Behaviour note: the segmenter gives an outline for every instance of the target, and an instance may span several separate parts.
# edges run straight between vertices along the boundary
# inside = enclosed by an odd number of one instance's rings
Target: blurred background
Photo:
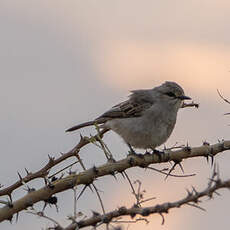
[[[229,28],[230,14],[230,2],[226,0],[156,1],[118,0],[114,1],[102,0],[71,0],[67,1],[53,0],[22,0],[18,1],[0,0],[0,101],[1,105],[0,134],[1,151],[0,172],[0,183],[6,186],[18,180],[17,171],[25,175],[24,167],[32,171],[40,169],[48,160],[48,154],[58,157],[59,153],[68,151],[78,142],[80,132],[84,135],[96,134],[94,128],[88,128],[67,135],[64,130],[78,123],[93,119],[115,104],[125,100],[130,90],[142,88],[151,88],[160,84],[167,80],[175,81],[183,87],[187,95],[200,105],[200,109],[188,108],[179,111],[177,123],[172,135],[166,143],[167,148],[173,146],[177,141],[179,146],[188,142],[190,146],[200,146],[204,140],[214,144],[220,139],[229,139],[230,117],[222,115],[230,110],[230,106],[222,101],[216,92],[218,88],[226,98],[230,98],[230,32]],[[230,200],[228,191],[220,190],[221,195],[210,201],[206,197],[201,205],[207,213],[188,206],[172,210],[165,217],[165,224],[161,226],[161,217],[157,215],[149,217],[150,224],[143,223],[124,225],[124,229],[134,230],[141,229],[177,230],[181,229],[194,230],[223,228],[229,224]],[[165,181],[163,176],[152,171],[136,168],[127,171],[132,181],[139,179],[142,183],[142,188],[146,190],[145,198],[157,197],[144,205],[148,206],[179,199],[186,196],[186,189],[193,185],[199,190],[205,188],[212,171],[211,165],[203,158],[185,160],[183,164],[186,174],[196,173],[196,176],[189,178],[169,178]],[[117,181],[110,176],[96,180],[96,184],[104,201],[106,212],[121,206],[131,207],[135,201],[127,182],[119,174]],[[46,209],[46,213],[64,226],[68,225],[67,216],[73,214],[73,191],[68,191],[57,195],[59,212],[54,207]],[[5,230],[28,229],[38,229],[54,226],[50,222],[23,212],[19,217],[18,223],[3,222],[0,227]],[[80,154],[88,168],[106,162],[102,151],[93,145],[87,145]],[[92,210],[101,212],[99,202],[94,193],[87,189],[78,202],[78,210],[89,216]],[[121,138],[111,132],[106,134],[104,139],[117,160],[125,157],[128,150]],[[221,178],[225,179],[230,178],[229,151],[218,155],[215,159],[220,168]],[[13,193],[13,200],[26,194],[25,190],[19,189]],[[42,179],[29,184],[36,188],[43,186]],[[153,165],[159,168],[170,167],[170,164]],[[41,211],[43,204],[36,204],[35,208]],[[75,166],[73,170],[81,171],[80,166]],[[76,159],[68,159],[69,164]],[[178,168],[175,173],[181,173]]]

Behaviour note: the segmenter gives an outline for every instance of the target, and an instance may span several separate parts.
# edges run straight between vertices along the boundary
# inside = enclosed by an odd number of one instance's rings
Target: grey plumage
[[[152,89],[130,91],[132,92],[128,100],[114,106],[96,119],[95,120],[83,123],[66,130],[68,132],[76,130],[90,125],[99,124],[101,128],[110,129],[120,135],[128,145],[137,148],[146,149],[150,148],[153,149],[165,142],[171,134],[175,125],[178,111],[182,104],[182,101],[190,98],[184,95],[183,89],[176,83],[167,81],[161,85]]]

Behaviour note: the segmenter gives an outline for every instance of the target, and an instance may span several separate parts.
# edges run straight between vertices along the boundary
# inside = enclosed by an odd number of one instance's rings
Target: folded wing
[[[129,100],[126,101],[118,104],[114,106],[109,110],[94,120],[77,125],[67,130],[66,131],[66,132],[70,132],[84,127],[93,125],[98,124],[102,124],[109,120],[117,118],[124,118],[137,117],[141,116],[144,111],[148,109],[154,104],[154,100],[151,95],[149,90],[135,90],[130,92],[132,92],[133,93],[129,96]]]
[[[124,118],[137,117],[141,116],[143,112],[151,107],[154,103],[154,101],[149,92],[149,90],[137,90],[133,91],[130,91],[133,93],[128,97],[131,97],[127,101],[120,103],[114,106],[109,110],[96,119],[96,121],[99,120],[107,118],[107,120],[117,118]]]

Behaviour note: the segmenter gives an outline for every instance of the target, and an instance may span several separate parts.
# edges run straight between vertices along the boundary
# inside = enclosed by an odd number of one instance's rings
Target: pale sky
[[[214,143],[219,139],[229,139],[230,119],[222,114],[230,111],[230,106],[219,98],[216,89],[220,89],[224,96],[230,98],[230,32],[229,28],[230,14],[230,2],[226,0],[159,1],[115,0],[117,1],[75,0],[64,1],[56,0],[0,0],[0,7],[0,79],[1,127],[0,134],[2,153],[0,183],[8,186],[17,180],[17,170],[24,175],[24,168],[35,171],[47,162],[47,155],[57,156],[61,152],[69,151],[79,139],[79,132],[67,135],[64,130],[78,123],[95,118],[115,104],[125,100],[130,90],[141,88],[151,88],[169,80],[178,82],[184,89],[185,93],[201,105],[199,109],[190,108],[179,111],[175,130],[165,145],[171,146],[176,142],[183,144],[189,143],[193,146],[201,145],[204,140]],[[222,189],[222,196],[210,201],[206,201],[201,205],[208,210],[205,212],[189,207],[172,210],[166,217],[165,225],[161,225],[160,216],[151,216],[149,226],[142,223],[129,226],[129,230],[144,229],[176,230],[211,229],[223,228],[228,225],[230,194]],[[132,180],[140,179],[143,183],[143,188],[147,191],[146,198],[154,196],[158,199],[145,204],[150,205],[180,199],[186,195],[185,189],[195,185],[199,190],[205,188],[212,168],[202,159],[185,160],[184,167],[186,173],[196,173],[196,177],[183,179],[169,178],[166,182],[161,175],[141,169],[132,169],[128,171]],[[131,206],[134,201],[128,184],[120,176],[118,182],[106,176],[96,182],[102,193],[106,210],[110,211],[122,205]],[[7,230],[26,229],[41,229],[52,225],[50,222],[24,213],[20,217],[17,224],[1,223],[1,228]],[[68,223],[65,217],[72,213],[72,190],[58,195],[60,212],[56,213],[55,208],[47,208],[47,213],[64,225]],[[83,148],[82,157],[88,168],[105,162],[103,153],[93,145]],[[124,157],[128,149],[121,139],[115,133],[108,133],[104,139],[117,159]],[[90,216],[90,210],[101,211],[96,195],[87,190],[78,203],[79,210]],[[230,157],[228,151],[216,157],[223,178],[229,178],[230,172],[229,165]],[[14,200],[26,193],[20,189],[13,194]],[[81,131],[85,136],[95,132],[93,127]],[[30,184],[38,189],[42,184],[38,182]],[[157,165],[158,169],[166,166]],[[34,207],[41,209],[41,204]]]

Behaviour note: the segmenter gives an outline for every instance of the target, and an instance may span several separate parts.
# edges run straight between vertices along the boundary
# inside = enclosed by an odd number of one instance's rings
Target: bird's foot
[[[161,151],[154,149],[152,149],[152,153],[153,155],[157,155],[157,157],[158,157],[160,162],[161,162],[163,158],[162,158],[165,153],[163,152],[165,151]]]

